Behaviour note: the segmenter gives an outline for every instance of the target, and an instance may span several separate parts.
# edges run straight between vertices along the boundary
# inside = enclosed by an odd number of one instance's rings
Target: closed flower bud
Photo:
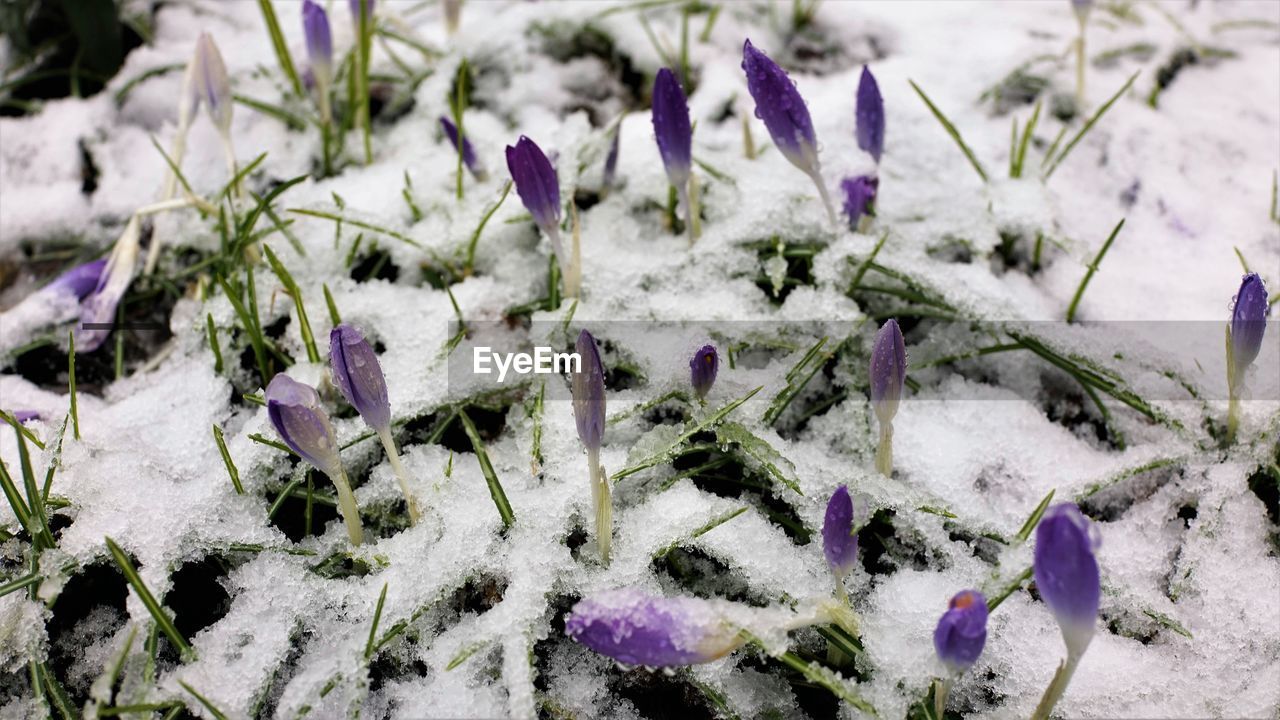
[[[1266,327],[1266,320],[1269,310],[1266,287],[1257,273],[1248,273],[1243,279],[1238,292],[1235,297],[1230,328],[1230,353],[1237,378],[1253,363],[1260,351]]]
[[[305,42],[312,73],[322,92],[330,85],[333,75],[332,65],[333,53],[331,29],[326,12],[321,6],[312,0],[304,0],[302,15]]]
[[[330,363],[334,382],[346,400],[357,410],[368,425],[376,430],[384,430],[390,427],[390,409],[386,381],[377,356],[373,349],[359,332],[347,324],[340,324],[332,329],[330,336]]]
[[[874,206],[878,188],[878,177],[864,175],[845,179],[840,183],[844,196],[844,210],[848,218],[850,228],[856,232],[863,217],[874,216],[875,212]]]
[[[558,260],[562,263],[567,261],[560,249],[559,226],[561,214],[559,182],[556,170],[538,145],[525,136],[521,136],[515,146],[506,146],[506,156],[508,168],[522,202],[540,228],[550,237]]]
[[[713,345],[706,345],[697,351],[690,361],[691,379],[691,384],[696,394],[700,399],[704,398],[712,388],[717,377],[719,362],[717,350]]]
[[[1078,658],[1084,651],[1093,637],[1100,601],[1100,578],[1095,552],[1100,543],[1096,530],[1074,503],[1063,503],[1048,509],[1037,527],[1034,557],[1034,577],[1039,594],[1056,618],[1071,656]]]
[[[127,223],[111,254],[101,272],[96,286],[86,295],[82,296],[80,307],[80,323],[75,338],[77,351],[86,352],[96,350],[105,342],[116,319],[117,308],[133,279],[140,247],[141,220],[135,214]]]
[[[464,135],[461,144],[461,150],[463,163],[476,180],[482,182],[488,178],[487,170],[477,157],[469,137]],[[439,120],[444,133],[457,152],[459,148],[459,139],[457,127],[449,118],[441,116]]]
[[[834,574],[839,578],[843,578],[855,567],[857,558],[858,539],[853,530],[854,512],[852,500],[846,486],[842,485],[832,494],[827,506],[822,531],[823,553]]]
[[[273,378],[265,392],[269,418],[280,436],[289,447],[306,461],[327,474],[333,474],[340,465],[337,443],[327,414],[321,406],[319,396],[313,388],[280,373]]]
[[[64,272],[43,288],[40,292],[72,297],[80,301],[97,288],[102,279],[103,272],[108,262],[107,258],[103,258],[76,266]]]
[[[201,34],[197,42],[196,60],[198,71],[195,78],[201,98],[207,104],[209,115],[215,125],[224,136],[230,132],[233,106],[230,84],[226,68],[221,55],[211,36],[207,32]]]
[[[794,83],[783,69],[747,40],[744,45],[742,67],[746,74],[748,89],[756,104],[755,115],[764,122],[776,146],[791,163],[807,173],[817,172],[817,150],[814,129],[808,110]]]
[[[1094,0],[1070,0],[1073,12],[1075,13],[1079,22],[1083,25],[1087,20],[1087,18],[1094,4]]]
[[[883,424],[890,423],[898,410],[906,375],[906,355],[904,341],[900,328],[895,319],[890,319],[880,329],[877,334],[870,362],[870,387],[872,403],[879,421]]]
[[[988,609],[985,597],[978,590],[963,590],[950,600],[948,609],[940,618],[933,636],[935,649],[938,657],[952,674],[959,674],[967,670],[977,661],[985,645]]]
[[[689,179],[691,164],[691,147],[692,131],[686,97],[674,73],[669,68],[662,68],[657,74],[654,85],[652,100],[652,120],[657,144],[670,183],[678,189],[685,188]]]
[[[605,421],[606,404],[604,382],[604,371],[594,338],[585,328],[581,332],[576,344],[576,352],[581,359],[581,368],[579,372],[573,373],[572,382],[573,409],[579,438],[586,448],[598,451],[602,443]]]
[[[652,666],[677,666],[709,662],[724,656],[743,643],[736,627],[724,620],[724,611],[732,605],[723,601],[712,601],[687,597],[669,598],[655,597],[635,589],[617,589],[596,594],[578,602],[566,620],[566,634],[590,649],[625,664]]]
[[[877,82],[868,67],[864,65],[857,90],[856,105],[856,138],[859,147],[872,155],[878,165],[883,153],[885,129],[885,115],[883,101]]]

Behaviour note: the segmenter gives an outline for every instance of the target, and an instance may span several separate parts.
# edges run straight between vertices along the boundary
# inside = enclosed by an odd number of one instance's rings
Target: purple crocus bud
[[[744,45],[742,67],[746,74],[748,89],[756,104],[755,115],[764,122],[775,144],[787,159],[798,168],[810,174],[818,172],[817,145],[813,126],[806,104],[786,72],[760,50],[756,49],[748,38]]]
[[[691,384],[697,396],[701,399],[705,397],[714,385],[718,372],[719,360],[716,348],[708,344],[699,349],[691,359],[689,363],[691,372]]]
[[[463,135],[461,145],[462,160],[475,179],[482,182],[488,178],[487,171],[478,158],[468,136]],[[446,136],[457,152],[459,145],[458,129],[448,117],[442,116],[438,119]]]
[[[364,6],[364,11],[368,17],[373,18],[375,7],[375,0],[349,0],[349,4],[354,24],[358,27],[361,22],[362,2]]]
[[[574,414],[579,437],[584,446],[590,450],[598,450],[601,446],[604,430],[606,406],[604,382],[604,370],[594,338],[585,328],[580,334],[576,344],[576,353],[580,357],[581,367],[572,377],[572,393]]]
[[[948,609],[940,618],[933,637],[935,649],[939,658],[950,672],[957,675],[966,671],[977,661],[984,647],[987,633],[988,608],[984,595],[976,590],[965,590],[958,593],[950,600]]]
[[[508,168],[522,202],[540,228],[550,237],[557,259],[563,263],[567,260],[561,251],[559,236],[559,225],[561,214],[559,183],[556,170],[538,145],[525,136],[521,136],[515,146],[507,146],[506,153]]]
[[[76,330],[75,340],[77,352],[89,352],[101,347],[110,333],[119,303],[132,281],[136,268],[140,245],[141,222],[136,214],[130,218],[100,274],[96,286],[86,295],[82,297],[80,305],[80,325]]]
[[[376,430],[383,431],[390,427],[390,409],[386,381],[377,356],[372,347],[356,329],[346,324],[339,324],[330,331],[330,362],[333,380],[346,400],[357,410],[368,425]]]
[[[605,192],[611,190],[614,184],[615,180],[620,147],[620,124],[614,131],[610,148],[604,162],[602,177],[602,185]]]
[[[1083,25],[1087,20],[1087,18],[1094,4],[1094,0],[1070,0],[1072,8],[1079,22]]]
[[[692,132],[687,101],[684,93],[674,73],[669,68],[663,68],[657,72],[652,95],[652,120],[656,139],[664,166],[670,183],[682,192],[686,191],[691,169],[691,146]]]
[[[197,42],[196,60],[198,71],[196,77],[197,89],[207,106],[210,117],[215,125],[224,136],[230,132],[233,106],[232,95],[227,71],[221,55],[211,36],[207,32],[201,34]]]
[[[878,177],[863,175],[856,177],[846,178],[841,183],[841,188],[844,194],[844,210],[848,218],[850,228],[857,233],[863,216],[875,216],[874,206],[878,188]]]
[[[566,620],[566,634],[588,648],[622,663],[649,666],[677,666],[709,662],[724,656],[743,643],[737,628],[725,620],[723,614],[728,603],[687,597],[667,598],[653,596],[636,589],[624,588],[599,593],[578,602]]]
[[[12,414],[15,420],[21,424],[25,424],[32,420],[38,420],[42,418],[40,411],[30,410],[15,410]]]
[[[1038,592],[1057,620],[1071,657],[1079,658],[1093,637],[1100,601],[1099,570],[1095,554],[1100,541],[1095,529],[1074,503],[1063,503],[1050,508],[1037,526],[1034,556],[1034,575]]]
[[[859,147],[872,155],[877,164],[881,161],[884,146],[885,118],[883,101],[877,82],[868,67],[864,65],[857,90],[856,103],[856,138]]]
[[[1234,365],[1235,376],[1239,378],[1248,366],[1252,364],[1259,353],[1266,328],[1266,320],[1269,310],[1267,291],[1264,283],[1257,273],[1246,274],[1234,299],[1233,311],[1230,329],[1230,360]]]
[[[846,486],[841,484],[832,495],[827,506],[822,532],[824,555],[837,578],[842,578],[854,568],[857,555],[858,539],[853,530],[853,503]]]
[[[872,403],[879,421],[883,424],[890,424],[898,409],[906,376],[906,355],[904,341],[900,328],[895,319],[889,319],[878,331],[871,358],[870,369],[870,387]]]
[[[81,300],[91,293],[99,285],[103,271],[108,263],[107,258],[103,258],[76,266],[64,272],[43,288],[41,292],[73,297],[77,300]]]
[[[280,373],[273,378],[265,392],[269,418],[284,442],[295,452],[310,464],[330,475],[340,472],[340,464],[337,442],[327,414],[322,407],[317,392],[311,387]]]
[[[321,88],[327,88],[331,82],[333,53],[331,30],[327,14],[321,6],[312,0],[304,0],[302,15],[304,33],[311,71]]]

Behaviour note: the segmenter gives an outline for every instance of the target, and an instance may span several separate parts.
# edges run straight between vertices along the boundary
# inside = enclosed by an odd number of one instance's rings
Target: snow
[[[83,648],[63,682],[89,688],[137,630],[115,704],[183,701],[195,716],[212,717],[181,685],[193,687],[229,717],[341,717],[648,716],[635,675],[563,637],[563,616],[578,598],[619,587],[726,597],[779,607],[828,599],[834,587],[817,536],[830,492],[847,483],[864,519],[890,509],[893,534],[874,567],[861,565],[845,580],[866,650],[855,689],[886,718],[903,717],[943,670],[932,655],[931,630],[954,592],[973,586],[992,596],[1031,564],[1031,543],[1014,538],[1042,497],[1083,502],[1100,523],[1103,597],[1096,635],[1057,711],[1063,717],[1274,717],[1280,708],[1280,528],[1248,478],[1280,463],[1280,326],[1274,316],[1248,382],[1238,445],[1224,450],[1210,432],[1227,414],[1222,328],[1241,275],[1237,249],[1274,292],[1280,288],[1280,226],[1267,217],[1280,150],[1280,5],[1249,1],[1131,6],[1140,23],[1095,8],[1088,32],[1089,54],[1146,41],[1154,54],[1087,68],[1086,107],[1098,108],[1137,70],[1138,79],[1046,182],[1039,161],[1063,124],[1044,107],[1023,179],[1008,179],[1010,117],[977,98],[1023,62],[1047,53],[1048,94],[1072,94],[1074,20],[1068,3],[828,2],[818,7],[816,26],[842,50],[810,61],[833,72],[792,74],[813,115],[827,187],[875,168],[853,139],[853,98],[862,61],[869,61],[886,101],[887,133],[876,219],[864,234],[829,228],[811,180],[780,156],[758,119],[749,124],[760,156],[744,158],[740,114],[752,112],[739,65],[743,37],[780,59],[790,31],[791,4],[725,3],[707,42],[698,40],[706,14],[690,18],[695,157],[731,180],[702,169],[703,236],[694,247],[664,226],[666,183],[643,98],[622,119],[617,187],[581,214],[583,296],[515,327],[504,311],[543,295],[549,249],[512,191],[478,241],[475,273],[449,288],[473,333],[449,355],[453,302],[419,270],[435,256],[456,257],[507,180],[502,147],[527,134],[556,160],[563,197],[597,189],[609,123],[625,108],[617,61],[649,77],[664,63],[631,8],[610,2],[502,2],[464,3],[460,34],[448,38],[436,4],[379,2],[382,20],[441,53],[431,62],[403,43],[388,46],[426,76],[403,118],[374,124],[372,165],[363,166],[355,132],[340,174],[295,185],[274,205],[306,255],[275,232],[264,239],[298,282],[322,357],[330,328],[322,284],[347,322],[378,343],[405,466],[425,517],[413,528],[396,515],[400,493],[381,447],[354,413],[332,418],[370,539],[353,549],[336,517],[296,542],[267,516],[281,488],[307,471],[250,435],[277,438],[264,409],[239,397],[260,390],[256,370],[239,367],[246,343],[238,316],[220,289],[185,285],[168,321],[173,343],[152,363],[130,360],[123,378],[77,393],[80,440],[68,428],[51,493],[64,524],[36,598],[21,590],[0,598],[0,719],[32,714],[27,659],[50,657],[50,601],[85,567],[113,565],[103,538],[118,542],[162,604],[184,562],[221,558],[230,611],[190,638],[196,660],[162,654],[152,683],[145,672],[151,615],[133,591],[123,609],[102,605],[61,638]],[[196,0],[159,9],[153,44],[135,49],[107,90],[91,98],[48,101],[37,115],[0,118],[0,255],[21,269],[0,285],[0,350],[22,347],[66,309],[19,303],[43,281],[23,254],[72,243],[87,257],[110,246],[133,211],[158,199],[167,168],[151,142],[170,147],[181,71],[146,79],[117,104],[115,93],[145,70],[186,61],[201,30],[218,40],[237,93],[309,114],[286,90],[255,4]],[[614,558],[599,562],[586,466],[563,379],[548,376],[537,469],[529,405],[540,380],[513,388],[485,448],[516,516],[505,529],[468,441],[424,442],[457,402],[498,385],[465,372],[476,344],[569,346],[581,327],[597,335],[606,368],[632,367],[638,379],[607,393],[610,417],[687,386],[690,354],[708,340],[721,348],[721,374],[704,407],[684,407],[692,422],[762,386],[730,416],[791,462],[800,489],[730,492],[675,477],[668,462],[614,483]],[[878,429],[865,391],[867,355],[885,296],[846,294],[857,267],[887,231],[877,264],[905,274],[971,321],[906,331],[914,381],[895,420],[894,478],[871,469]],[[1020,589],[993,611],[984,656],[953,688],[950,709],[972,718],[1028,717],[1064,653],[1053,617],[1035,595]],[[739,717],[807,717],[813,711],[776,663],[747,647],[709,664],[647,679],[654,687],[712,688]],[[246,185],[257,194],[318,167],[320,137],[238,104],[231,131],[240,165],[268,153]],[[925,370],[920,364],[987,345],[1008,328],[1029,333],[1060,353],[1087,358],[1151,403],[1157,423],[1107,396],[1108,423],[1072,380],[1026,352],[997,353]],[[41,412],[27,427],[51,448],[31,458],[41,481],[70,400],[64,385],[32,382],[6,356],[0,408]],[[455,157],[438,124],[462,56],[478,73],[465,128],[492,177],[453,197]],[[255,272],[263,327],[288,317],[279,348],[298,362],[287,371],[340,408],[322,364],[309,364],[292,300],[265,264]],[[794,405],[774,428],[760,420],[804,352],[820,337],[849,346],[795,404],[848,394],[800,425]],[[667,445],[683,426],[661,413],[642,413],[607,427],[601,462],[613,473]],[[156,217],[162,272],[178,268],[177,252],[215,253],[221,245],[212,221],[188,210]],[[215,194],[229,179],[217,132],[203,115],[193,124],[183,168],[197,195]],[[773,255],[742,244],[818,242],[811,281],[775,299],[766,288]],[[1189,66],[1148,106],[1157,70],[1189,37],[1238,56]],[[999,257],[1001,231],[1046,235],[1044,266],[1033,275]],[[400,270],[395,280],[352,280],[346,257],[362,231],[361,257],[377,246]],[[984,184],[910,86],[910,78],[952,119],[992,180]],[[612,40],[615,57],[553,58],[587,22]],[[1078,306],[1079,326],[1059,323],[1104,240],[1122,217],[1123,227]],[[27,574],[25,539],[0,541],[0,584]],[[659,42],[679,47],[678,8],[645,10]],[[330,211],[403,234],[421,247],[373,232],[288,210]],[[295,3],[276,3],[286,40],[300,62],[304,48]],[[803,545],[785,531],[765,501],[788,505],[815,539]],[[713,573],[689,582],[659,555],[673,546]],[[246,494],[236,494],[210,431],[221,426]],[[346,2],[331,2],[337,49],[353,42]],[[17,440],[0,431],[0,459],[21,486]],[[94,194],[81,193],[81,142],[101,173]],[[205,316],[215,324],[228,370],[215,374]],[[730,368],[729,343],[785,341],[788,345],[742,353]],[[396,630],[370,659],[365,652],[383,588],[376,638]],[[376,42],[375,72],[399,75],[385,45]],[[7,503],[0,503],[0,538],[20,532]],[[1223,28],[1222,22],[1257,19],[1267,28]],[[421,221],[402,197],[407,172]],[[949,243],[972,256],[960,262],[937,249]],[[1022,128],[1032,107],[1013,110]]]

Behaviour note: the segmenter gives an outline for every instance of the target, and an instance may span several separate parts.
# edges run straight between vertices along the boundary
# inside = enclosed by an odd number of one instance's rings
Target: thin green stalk
[[[211,713],[216,720],[227,720],[227,716],[223,713],[206,698],[185,682],[179,681],[179,685],[196,699],[203,707]]]
[[[217,445],[234,488],[239,495],[244,495],[244,489],[241,483],[238,470],[235,465],[226,445],[222,429],[217,424],[213,424],[212,429],[214,438]]]
[[[126,579],[156,622],[159,628],[177,648],[184,660],[194,659],[196,653],[177,629],[154,596],[146,586],[125,552],[108,536],[105,541],[110,552]]]
[[[318,363],[321,359],[303,302],[302,295],[299,287],[283,264],[279,261],[275,254],[268,245],[263,245],[265,255],[273,271],[285,286],[286,291],[294,301],[295,309],[298,316],[300,334],[307,353],[309,362]]]
[[[463,162],[465,142],[464,125],[464,111],[467,101],[467,80],[469,67],[467,61],[464,57],[459,65],[455,82],[455,96],[453,104],[453,118],[456,129],[457,138],[456,177],[456,197],[460,202],[464,196],[464,184],[463,180],[464,168]]]
[[[327,308],[332,325],[336,326],[342,323],[341,317],[329,288],[326,284],[322,284],[322,288]]]
[[[1018,148],[1016,158],[1011,171],[1011,177],[1016,178],[1021,178],[1025,164],[1026,153],[1031,139],[1038,122],[1042,107],[1042,102],[1037,102],[1032,115],[1024,129]]]
[[[464,274],[469,275],[473,272],[476,247],[483,231],[490,219],[506,199],[513,185],[512,181],[508,180],[504,185],[500,196],[496,202],[490,205],[482,216],[479,224],[469,240],[465,257],[464,268]]]
[[[1022,544],[1029,538],[1031,533],[1035,528],[1046,511],[1055,494],[1056,489],[1051,489],[1049,492],[1036,507],[1015,536],[1014,540],[1015,544]]]
[[[388,584],[385,582],[376,605],[375,612],[369,633],[364,653],[366,662],[372,660],[376,647],[375,642],[378,628],[382,614],[388,588]]]
[[[1087,266],[1087,270],[1079,285],[1066,313],[1066,323],[1073,323],[1078,305],[1092,277],[1097,271],[1103,259],[1125,222],[1123,218],[1115,227],[1102,246],[1092,262]]]
[[[514,524],[515,516],[488,455],[478,431],[464,409],[458,409],[458,416],[462,423],[467,436],[477,457],[481,471],[485,478],[492,498],[506,528]]]
[[[81,439],[78,411],[75,361],[76,355],[74,335],[74,331],[68,331],[68,338],[69,342],[68,359],[70,410],[73,426],[73,436],[77,441]]]
[[[993,595],[989,596],[987,603],[989,612],[992,612],[1010,596],[1014,592],[1020,589],[1027,582],[1033,577],[1033,567],[1028,567],[1022,572],[1010,583]]]
[[[0,598],[6,595],[21,589],[36,585],[43,579],[38,573],[32,573],[13,580],[0,586]]]
[[[221,375],[223,368],[223,359],[213,319],[211,313],[207,313],[206,321],[208,341],[215,360],[214,372]]]
[[[909,80],[910,84],[925,103],[936,118],[956,143],[969,161],[984,183],[988,182],[988,175],[972,151],[964,141],[956,127],[951,122],[914,81]]]
[[[1132,85],[1140,73],[1136,71],[1113,96],[1097,110],[1048,167],[1044,174],[1044,180],[1048,180],[1057,168],[1073,149],[1085,136],[1110,108]]]
[[[289,80],[295,94],[301,97],[305,95],[303,86],[297,73],[274,10],[271,0],[259,0],[259,4],[279,65]]]

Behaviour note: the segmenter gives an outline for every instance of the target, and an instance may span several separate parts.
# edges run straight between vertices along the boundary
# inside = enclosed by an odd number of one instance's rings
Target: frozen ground
[[[30,667],[48,667],[85,711],[148,704],[214,718],[193,690],[228,717],[771,717],[854,717],[858,712],[755,648],[675,673],[622,668],[563,637],[563,615],[582,595],[623,585],[772,606],[832,593],[817,533],[829,493],[846,483],[865,506],[861,564],[848,583],[866,649],[841,674],[885,718],[906,717],[940,672],[929,636],[950,595],[971,586],[995,596],[1029,567],[1032,548],[1014,537],[1042,496],[1076,500],[1100,524],[1103,594],[1098,633],[1057,713],[1064,717],[1277,717],[1280,705],[1280,328],[1273,322],[1253,372],[1238,443],[1220,445],[1226,405],[1222,331],[1245,259],[1275,290],[1280,287],[1280,226],[1269,217],[1280,158],[1280,5],[1273,2],[1109,3],[1096,8],[1088,31],[1087,118],[1138,71],[1138,78],[1047,182],[1039,178],[1040,159],[1072,112],[1074,15],[1063,2],[822,3],[807,28],[795,32],[790,3],[725,2],[705,40],[706,6],[689,16],[695,157],[703,162],[704,235],[694,248],[663,224],[667,183],[653,139],[646,92],[663,61],[640,21],[641,12],[661,45],[680,47],[680,5],[469,1],[451,38],[434,3],[380,2],[380,22],[429,51],[386,36],[373,46],[374,70],[395,98],[375,121],[368,167],[353,130],[338,174],[293,185],[273,206],[304,255],[275,230],[263,237],[296,279],[323,356],[330,326],[322,285],[343,317],[379,342],[404,459],[427,516],[409,529],[392,470],[358,416],[334,418],[371,541],[351,550],[324,477],[251,436],[276,437],[263,408],[243,398],[263,385],[236,312],[196,263],[221,252],[215,221],[184,210],[157,218],[161,278],[134,283],[140,318],[158,302],[163,341],[131,329],[114,375],[115,340],[77,359],[79,440],[68,429],[59,459],[53,452],[68,409],[65,327],[24,359],[13,350],[42,337],[14,315],[0,316],[0,409],[41,412],[27,427],[51,450],[31,449],[35,477],[56,462],[49,507],[58,546],[42,554],[39,589],[0,596],[0,718],[37,716]],[[549,379],[541,411],[536,381],[492,394],[449,368],[451,297],[428,276],[456,260],[507,179],[502,148],[524,133],[556,156],[563,193],[581,203],[583,297],[553,310],[511,311],[547,294],[547,247],[512,193],[483,231],[472,275],[449,286],[462,314],[478,331],[515,314],[507,332],[567,347],[582,327],[604,340],[611,415],[685,387],[689,353],[704,339],[747,345],[708,398],[713,409],[764,387],[729,416],[774,448],[799,493],[732,448],[710,447],[726,471],[675,478],[693,466],[687,455],[617,482],[615,556],[608,568],[596,560],[586,466],[561,378]],[[149,138],[169,145],[182,72],[157,74],[116,95],[146,70],[186,62],[200,30],[218,40],[236,93],[307,115],[311,107],[288,92],[255,2],[165,3],[151,44],[136,49],[105,92],[0,123],[0,307],[10,308],[66,263],[107,248],[135,208],[156,200],[167,168]],[[790,68],[814,118],[827,184],[874,167],[853,140],[853,97],[862,63],[869,62],[885,98],[888,129],[877,216],[866,234],[831,230],[809,180],[772,149],[744,158],[741,116],[751,111],[739,62],[745,37]],[[954,689],[950,711],[970,717],[1028,717],[1064,651],[1051,613],[1024,585],[993,612],[985,655]],[[876,427],[865,390],[869,338],[886,316],[903,319],[915,382],[895,424],[896,474],[887,480],[872,470]],[[319,169],[320,135],[238,104],[231,133],[241,165],[267,153],[245,183],[254,193]],[[1016,323],[1049,348],[1113,372],[1141,410],[1102,393],[1106,418],[1072,378],[1026,350],[922,367],[1002,338]],[[321,384],[327,366],[308,362],[293,303],[265,263],[256,269],[258,314],[298,380]],[[608,426],[603,465],[618,471],[703,411],[669,401]],[[466,128],[491,175],[454,199],[454,153],[438,129],[462,56],[475,74]],[[1032,104],[979,98],[1025,62],[1048,85],[1024,180],[1008,180],[1009,124],[1025,127]],[[229,179],[216,131],[203,115],[193,126],[183,170],[197,194],[213,197]],[[196,651],[184,662],[119,573],[103,538],[124,548]],[[454,420],[459,407],[472,415],[516,517],[504,530],[471,445]],[[0,505],[0,585],[27,573],[28,535]],[[778,417],[765,416],[808,346],[828,335],[822,368]],[[907,82],[913,79],[956,125],[991,179],[984,183]],[[623,110],[617,188],[596,203],[609,122]],[[1126,223],[1089,285],[1072,328],[1060,323],[1088,265],[1120,218]],[[304,58],[297,4],[276,3],[295,60]],[[962,323],[941,323],[900,298],[907,290],[947,306]],[[0,437],[0,459],[22,487],[18,442],[7,429]],[[340,53],[353,42],[346,2],[329,8]],[[1149,103],[1160,73],[1186,48],[1197,56]],[[804,657],[827,657],[816,633],[796,631],[789,646]],[[210,430],[221,427],[245,493],[237,494]],[[870,280],[850,291],[854,275],[887,231]],[[96,192],[83,193],[82,142],[98,173]],[[305,535],[308,477],[315,482],[314,533]],[[669,343],[639,340],[644,323],[661,323]],[[215,326],[224,367],[218,373],[205,324]],[[792,249],[775,294],[778,242]],[[289,211],[300,208],[345,216],[344,224]],[[1046,238],[1040,267],[1030,260],[1037,233]],[[398,231],[421,248],[353,223]],[[61,264],[32,258],[71,247]],[[297,495],[269,511],[292,479]],[[769,137],[751,118],[756,146]]]

